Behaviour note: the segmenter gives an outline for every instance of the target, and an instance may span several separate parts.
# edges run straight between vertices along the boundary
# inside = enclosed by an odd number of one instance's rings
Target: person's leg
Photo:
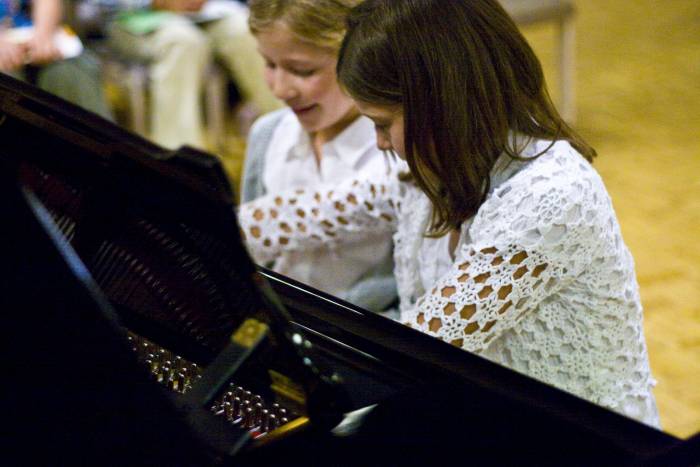
[[[201,110],[201,92],[203,72],[211,56],[211,49],[208,40],[201,30],[183,18],[174,18],[158,28],[155,32],[145,35],[133,35],[116,26],[110,29],[110,43],[126,56],[130,56],[149,62],[151,130],[151,140],[163,146],[173,149],[184,144],[202,148],[204,144]]]
[[[230,73],[241,94],[242,99],[253,104],[258,112],[265,113],[281,107],[281,102],[275,98],[267,86],[263,75],[264,69],[264,61],[257,51],[256,41],[247,26],[248,12],[246,7],[235,4],[240,8],[232,8],[230,13],[223,18],[205,26],[207,32],[213,45],[215,54],[224,64]]]
[[[99,61],[91,52],[86,50],[79,57],[59,61],[46,65],[39,70],[37,80],[37,86],[53,94],[69,101],[110,120],[112,116],[105,97],[100,65]]]

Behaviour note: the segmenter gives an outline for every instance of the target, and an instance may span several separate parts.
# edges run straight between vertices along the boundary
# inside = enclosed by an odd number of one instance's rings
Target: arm
[[[461,247],[451,269],[410,309],[404,311],[402,318],[414,327],[466,350],[477,352],[484,351],[491,341],[517,325],[523,318],[536,311],[547,313],[542,303],[575,282],[587,280],[594,263],[608,254],[615,239],[610,234],[613,224],[610,202],[601,180],[585,161],[567,145],[559,144],[493,192],[474,219],[469,232],[474,243]]]
[[[438,281],[434,288],[419,299],[414,308],[402,317],[413,327],[466,350],[478,352],[486,348],[490,341],[517,324],[528,313],[533,311],[542,300],[556,292],[564,282],[564,267],[551,260],[540,252],[516,246],[510,246],[505,248],[487,247],[477,249],[465,248],[450,271]]]
[[[27,44],[27,58],[31,63],[40,64],[50,63],[61,58],[61,54],[55,44],[54,40],[54,36],[62,19],[62,4],[60,0],[34,0],[32,7],[32,20],[34,27],[34,34]]]
[[[26,49],[26,44],[18,44],[4,38],[0,32],[0,72],[8,72],[16,70],[22,67],[25,63]]]
[[[377,174],[370,178],[352,179],[335,186],[328,186],[318,190],[308,191],[300,189],[291,192],[270,194],[249,203],[241,205],[239,211],[239,223],[251,255],[261,264],[271,261],[281,252],[313,249],[321,245],[338,246],[362,237],[365,232],[387,231],[396,228],[396,210],[399,206],[399,184],[394,172],[389,175]]]

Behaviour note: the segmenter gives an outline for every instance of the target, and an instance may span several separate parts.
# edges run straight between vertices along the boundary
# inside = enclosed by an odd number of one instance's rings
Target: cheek
[[[317,77],[313,77],[311,78],[307,78],[300,82],[299,87],[306,96],[313,99],[318,101],[326,99],[326,95],[328,94],[328,86],[324,79]]]
[[[264,70],[263,76],[266,83],[268,87],[272,88],[273,80],[273,70],[268,67],[265,67]]]
[[[307,92],[316,99],[323,102],[334,106],[339,104],[347,98],[340,89],[335,78],[335,74],[327,72],[311,78],[307,84]]]
[[[351,108],[355,108],[355,104],[353,100],[345,94],[336,86],[336,92],[333,93],[332,103],[338,110],[340,112],[344,114],[348,112]]]
[[[318,77],[307,85],[308,93],[321,103],[332,104],[336,97],[336,87],[335,82],[331,81],[326,77]]]
[[[391,143],[394,149],[398,154],[401,158],[405,158],[404,141],[404,135],[402,129],[392,129],[391,134],[390,132]]]

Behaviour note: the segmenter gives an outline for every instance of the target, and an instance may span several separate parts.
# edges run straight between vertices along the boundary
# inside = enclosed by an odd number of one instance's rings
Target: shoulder
[[[533,158],[524,163],[521,169],[517,171],[503,184],[493,191],[493,197],[506,200],[510,203],[516,202],[523,207],[530,205],[524,201],[531,200],[536,201],[551,197],[554,192],[569,202],[577,202],[589,197],[596,198],[600,195],[607,197],[607,192],[600,176],[590,163],[566,141],[560,141],[554,142],[538,140],[530,144],[523,156]]]
[[[262,169],[264,162],[264,158],[276,130],[279,126],[281,121],[290,113],[289,109],[285,108],[265,114],[258,118],[252,125],[247,139],[246,146],[245,167],[244,172],[245,178],[250,179],[253,175],[258,176]]]
[[[514,238],[531,245],[565,243],[574,237],[580,237],[582,231],[588,231],[592,234],[607,224],[614,215],[609,197],[601,178],[589,162],[567,142],[534,141],[524,155],[528,157],[536,156],[490,194],[475,218],[474,227],[480,236],[500,236],[512,242]]]
[[[293,114],[289,108],[282,108],[263,115],[257,119],[255,121],[251,127],[250,132],[249,140],[253,140],[260,137],[265,134],[271,134],[280,123],[288,116]]]
[[[521,194],[530,193],[537,198],[545,196],[553,191],[567,196],[567,199],[580,199],[581,197],[592,196],[596,197],[600,194],[607,194],[602,180],[597,172],[589,162],[575,149],[566,141],[549,142],[540,140],[535,142],[530,150],[534,158],[525,164],[522,170],[517,173],[506,185],[510,185],[512,189]]]

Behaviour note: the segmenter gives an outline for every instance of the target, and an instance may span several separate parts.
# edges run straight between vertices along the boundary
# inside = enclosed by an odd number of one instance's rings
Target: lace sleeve
[[[556,291],[561,285],[564,268],[550,261],[541,254],[516,247],[501,249],[489,247],[476,250],[469,248],[455,263],[450,272],[441,278],[433,289],[418,300],[415,307],[403,316],[411,326],[463,349],[476,352],[485,348],[489,342],[506,330],[512,327],[527,313],[546,297]]]
[[[297,190],[284,193],[271,194],[240,206],[238,214],[242,232],[250,253],[257,262],[263,264],[273,260],[280,252],[310,249],[323,245],[336,248],[344,243],[363,238],[365,234],[393,230],[396,223],[396,209],[400,207],[398,178],[389,176],[349,180],[333,187],[329,186],[316,190]]]

